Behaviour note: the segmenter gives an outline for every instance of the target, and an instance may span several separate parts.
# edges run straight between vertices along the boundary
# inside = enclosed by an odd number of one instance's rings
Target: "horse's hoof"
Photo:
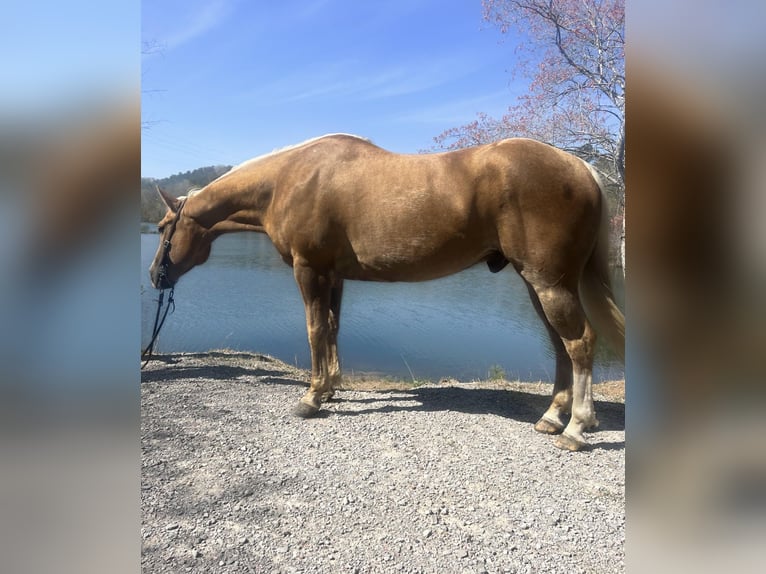
[[[564,427],[562,424],[553,422],[544,418],[542,418],[535,424],[534,429],[538,432],[544,434],[559,434],[563,431]]]
[[[317,414],[319,410],[319,408],[304,402],[300,401],[296,405],[293,410],[293,415],[300,418],[310,418]]]
[[[588,443],[583,440],[580,440],[565,433],[558,436],[555,441],[554,444],[557,448],[574,452],[579,451],[588,446]]]

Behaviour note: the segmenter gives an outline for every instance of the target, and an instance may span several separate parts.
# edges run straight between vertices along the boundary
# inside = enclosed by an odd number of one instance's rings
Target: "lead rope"
[[[174,285],[169,288],[169,295],[167,305],[161,319],[159,318],[162,309],[165,289],[160,289],[160,291],[154,325],[150,342],[142,352],[141,359],[147,358],[141,367],[142,370],[152,358],[153,354],[154,345],[170,309],[175,310],[174,293]],[[163,251],[159,271],[159,279],[158,283],[162,285],[166,277],[170,261],[169,253],[171,246],[170,240],[175,232],[175,225],[180,217],[185,201],[179,205],[170,233],[163,243]]]
[[[170,309],[175,310],[174,295],[174,287],[170,287],[168,301],[161,319],[160,318],[161,311],[163,306],[163,302],[165,289],[160,290],[159,298],[151,340],[147,346],[142,352],[141,357],[143,361],[146,355],[146,359],[141,368],[142,369],[147,365],[152,358],[154,345]]]

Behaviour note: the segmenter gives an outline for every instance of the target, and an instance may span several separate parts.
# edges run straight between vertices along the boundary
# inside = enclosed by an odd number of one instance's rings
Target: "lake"
[[[466,381],[501,373],[510,379],[551,381],[555,370],[554,354],[545,330],[534,310],[522,280],[510,266],[495,275],[483,263],[461,273],[438,280],[419,283],[381,283],[345,281],[339,340],[341,363],[346,374],[372,374],[397,378],[438,380],[445,377]],[[209,260],[180,279],[175,290],[176,311],[166,319],[155,352],[200,352],[223,348],[268,354],[303,368],[311,368],[302,299],[290,268],[282,261],[267,236],[255,233],[223,235],[214,242]],[[156,309],[157,292],[151,286],[147,272],[159,243],[158,234],[141,233],[142,348],[149,342]],[[612,353],[600,345],[594,372],[594,380],[624,379],[624,367]],[[622,282],[615,286],[619,301],[622,297]]]

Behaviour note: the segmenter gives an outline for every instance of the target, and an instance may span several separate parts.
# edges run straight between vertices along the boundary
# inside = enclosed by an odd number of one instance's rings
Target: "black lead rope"
[[[160,291],[154,325],[150,342],[142,352],[141,359],[147,358],[141,367],[142,370],[148,363],[152,359],[154,346],[161,329],[170,310],[175,310],[174,293],[174,286],[170,286],[168,301],[163,313],[162,310],[165,289],[164,285],[172,285],[167,279],[167,274],[170,263],[170,253],[171,245],[170,240],[175,232],[175,225],[180,217],[185,201],[179,205],[172,227],[168,236],[163,243],[163,251],[159,269],[158,284],[160,287]],[[160,319],[161,311],[163,317]]]
[[[160,290],[159,298],[151,340],[147,346],[142,352],[141,357],[142,361],[146,357],[141,369],[145,367],[152,358],[154,345],[167,316],[168,312],[171,308],[175,311],[174,294],[174,287],[170,287],[168,301],[161,319],[160,319],[163,303],[165,289]]]
[[[160,320],[160,315],[162,311],[165,288],[161,286],[158,302],[154,325],[150,342],[142,352],[141,357],[142,361],[146,357],[141,369],[145,367],[152,358],[154,345],[170,309],[175,310],[174,295],[174,285],[169,288],[169,295],[166,307]],[[171,246],[169,237],[163,244],[163,252],[159,272],[159,286],[163,285],[167,276],[167,270],[170,262],[169,255]]]

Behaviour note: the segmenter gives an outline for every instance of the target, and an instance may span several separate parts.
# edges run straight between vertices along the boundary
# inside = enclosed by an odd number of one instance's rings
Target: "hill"
[[[161,179],[151,178],[141,178],[141,221],[157,223],[163,216],[165,212],[165,208],[158,196],[154,186],[158,186],[172,195],[177,196],[186,194],[190,189],[203,187],[224,173],[230,170],[231,166],[219,165],[198,168],[194,170],[176,174]]]

